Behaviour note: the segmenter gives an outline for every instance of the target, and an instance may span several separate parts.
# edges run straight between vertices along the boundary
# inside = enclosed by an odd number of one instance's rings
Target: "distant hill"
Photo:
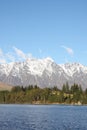
[[[2,91],[6,90],[11,91],[12,88],[13,87],[4,83],[0,82],[0,91]]]

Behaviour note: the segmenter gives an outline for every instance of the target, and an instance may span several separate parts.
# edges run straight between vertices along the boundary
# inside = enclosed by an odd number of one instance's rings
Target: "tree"
[[[63,84],[62,91],[66,93],[69,93],[69,85],[67,81],[66,84]]]

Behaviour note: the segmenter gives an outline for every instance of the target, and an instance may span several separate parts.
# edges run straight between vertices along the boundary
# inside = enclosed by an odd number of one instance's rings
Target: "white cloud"
[[[65,49],[69,55],[70,54],[72,57],[74,54],[74,52],[72,48],[67,47],[63,45],[61,47]]]
[[[6,63],[5,55],[4,54],[1,48],[0,49],[0,63]]]
[[[13,50],[14,51],[10,52],[4,53],[2,49],[0,47],[0,63],[6,63],[10,62],[21,61],[25,60],[29,58],[33,58],[31,53],[27,53],[27,54],[23,52],[23,51],[19,49],[14,46],[13,48],[12,46]]]
[[[28,54],[25,53],[21,50],[15,47],[13,47],[14,50],[16,55],[16,59],[21,60],[26,60],[28,58],[32,58],[33,57],[31,53],[26,53]]]
[[[12,53],[8,52],[6,55],[6,59],[7,59],[12,62],[16,61],[15,60],[15,58]]]
[[[0,49],[0,57],[3,57],[3,52],[1,48]]]
[[[19,49],[15,47],[13,47],[14,50],[17,56],[22,59],[26,59],[27,58],[23,51],[22,51]]]
[[[1,59],[0,57],[0,63],[3,63],[1,64],[6,63],[6,60],[5,59]]]

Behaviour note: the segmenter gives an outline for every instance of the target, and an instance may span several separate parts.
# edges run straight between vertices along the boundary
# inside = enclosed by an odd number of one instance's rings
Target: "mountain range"
[[[12,85],[13,86],[19,86],[17,85],[23,86],[34,85],[38,85],[38,86],[43,88],[44,87],[49,87],[58,86],[56,87],[61,88],[63,84],[67,82],[71,85],[75,83],[80,84],[81,84],[83,89],[87,88],[87,66],[85,66],[79,63],[75,63],[57,64],[54,61],[54,60],[48,57],[48,58],[41,59],[29,58],[22,62],[13,62],[4,64],[0,64],[0,82],[1,82]]]

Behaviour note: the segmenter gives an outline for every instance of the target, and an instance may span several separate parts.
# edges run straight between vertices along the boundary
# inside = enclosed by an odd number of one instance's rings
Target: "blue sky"
[[[87,65],[87,57],[86,59],[87,53],[87,0],[0,0],[0,61],[1,63],[13,61],[18,60],[25,60],[27,56],[31,57],[40,58],[51,57],[57,63],[62,64],[60,63],[73,62],[79,62],[82,64]]]

